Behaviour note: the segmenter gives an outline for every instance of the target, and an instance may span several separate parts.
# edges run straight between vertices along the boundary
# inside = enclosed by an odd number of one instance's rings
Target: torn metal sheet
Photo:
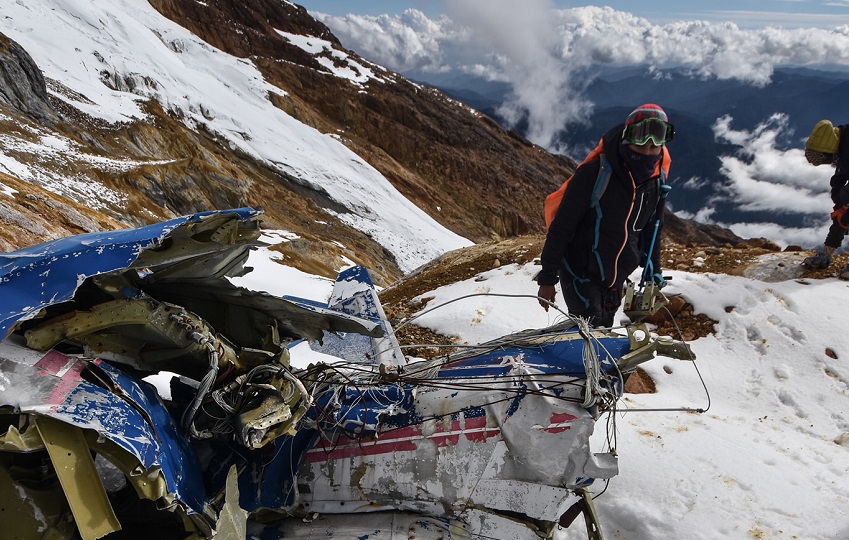
[[[397,339],[391,329],[368,272],[363,267],[355,266],[339,273],[328,303],[330,308],[355,316],[364,318],[379,325],[383,331],[382,335],[377,337],[354,334],[324,336],[323,343],[314,348],[320,352],[355,362],[396,366],[404,365],[406,362]]]
[[[458,514],[471,507],[520,513],[537,520],[555,522],[576,499],[573,490],[591,484],[596,478],[609,478],[618,473],[617,461],[612,455],[591,453],[588,444],[597,416],[583,405],[586,392],[584,347],[615,354],[630,350],[628,340],[599,333],[588,341],[574,329],[552,333],[524,333],[490,344],[493,350],[452,360],[446,358],[407,366],[390,382],[375,377],[348,392],[329,387],[330,396],[317,395],[316,401],[338,414],[316,419],[323,434],[316,446],[306,453],[299,481],[311,491],[302,495],[313,511],[337,513],[357,500],[374,508],[434,513],[451,499]],[[593,404],[614,398],[620,390],[618,378],[608,376],[598,388]],[[608,358],[599,362],[599,369],[616,372],[615,364]]]
[[[218,516],[215,531],[215,536],[216,540],[242,540],[246,538],[247,534],[247,521],[248,513],[239,506],[238,474],[235,467],[231,467],[227,476],[225,491],[225,501],[222,509]]]
[[[472,534],[470,526],[462,520],[446,517],[440,518],[401,512],[382,512],[378,513],[315,514],[301,520],[290,520],[280,524],[273,529],[264,529],[262,538],[310,539],[347,540],[355,539],[370,540],[425,539],[454,540],[471,540],[481,538]],[[514,538],[510,536],[490,536],[490,538]],[[257,535],[250,538],[261,538]],[[517,529],[521,526],[516,524]]]
[[[218,213],[214,212],[204,212],[134,229],[85,234],[59,239],[0,255],[0,336],[6,336],[12,324],[19,320],[32,317],[45,307],[70,300],[83,280],[92,276],[130,267],[135,263],[144,250],[162,248],[165,238],[179,226],[199,222]],[[230,211],[241,220],[256,216],[258,212],[250,207]]]
[[[378,324],[353,317],[340,316],[339,312],[291,299],[283,299],[233,286],[225,277],[239,275],[251,247],[259,244],[258,210],[243,208],[229,211],[204,212],[137,229],[72,236],[0,255],[0,336],[6,336],[16,323],[45,315],[44,309],[73,301],[78,289],[89,280],[102,292],[118,299],[150,295],[161,301],[171,301],[215,323],[229,322],[234,328],[218,328],[224,334],[226,330],[256,346],[261,344],[264,332],[256,332],[257,328],[277,323],[293,339],[305,337],[320,340],[325,332],[361,332],[368,335],[380,335],[382,331]]]
[[[4,519],[3,532],[11,538],[26,540],[41,540],[48,538],[59,540],[72,540],[77,528],[73,520],[68,518],[70,511],[65,495],[57,479],[39,481],[26,471],[13,474],[3,459],[0,463],[0,499],[5,516],[14,516],[13,519]]]
[[[582,505],[589,484],[618,474],[616,453],[591,451],[588,441],[600,416],[612,412],[622,391],[623,372],[665,350],[679,354],[687,348],[654,339],[643,326],[623,336],[569,323],[514,334],[429,361],[405,359],[366,269],[356,266],[340,273],[329,303],[294,297],[279,297],[234,286],[227,278],[245,273],[244,264],[259,235],[259,210],[239,209],[197,214],[138,229],[76,236],[0,255],[0,470],[0,505],[23,512],[14,533],[23,538],[93,538],[128,526],[141,526],[162,540],[192,538],[369,538],[468,539],[482,537],[528,539],[552,538],[558,524]],[[289,355],[300,339],[340,361],[292,370]],[[168,372],[171,381],[165,398],[143,377]]]
[[[153,388],[148,384],[106,362],[70,357],[56,351],[44,354],[16,345],[8,339],[0,343],[0,371],[3,375],[2,405],[14,407],[16,413],[30,413],[38,417],[46,417],[95,432],[132,455],[145,470],[156,470],[164,476],[168,491],[185,504],[190,512],[203,512],[205,501],[201,472],[193,448],[177,430],[172,418]]]

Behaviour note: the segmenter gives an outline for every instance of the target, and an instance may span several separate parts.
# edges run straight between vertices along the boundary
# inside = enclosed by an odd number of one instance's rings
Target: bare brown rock
[[[768,239],[764,238],[752,238],[754,239],[749,239],[737,245],[736,247],[741,248],[751,248],[764,249],[770,251],[781,251],[780,246],[774,242]]]
[[[655,383],[649,375],[642,369],[638,367],[627,379],[624,386],[624,392],[634,394],[656,393],[656,387]]]
[[[644,322],[657,325],[673,320],[682,310],[687,305],[687,301],[680,295],[671,295],[667,297],[669,302],[669,303],[655,313],[644,318]]]

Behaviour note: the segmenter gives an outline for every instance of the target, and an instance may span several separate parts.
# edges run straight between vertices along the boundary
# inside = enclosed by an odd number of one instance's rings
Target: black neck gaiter
[[[620,152],[628,169],[631,173],[636,184],[641,184],[652,177],[658,163],[662,156],[662,152],[657,155],[645,155],[634,151],[627,145],[622,144]]]

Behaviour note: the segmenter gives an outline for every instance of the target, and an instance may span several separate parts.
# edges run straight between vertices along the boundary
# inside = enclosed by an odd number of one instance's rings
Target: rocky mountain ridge
[[[186,122],[183,112],[151,98],[141,99],[146,118],[110,123],[94,117],[73,104],[94,102],[55,79],[45,78],[31,55],[14,40],[0,34],[0,133],[6,142],[4,152],[23,164],[35,163],[61,181],[61,190],[10,174],[0,176],[7,196],[0,199],[0,249],[8,250],[69,234],[141,225],[206,209],[246,206],[263,206],[266,227],[292,231],[300,237],[279,247],[287,263],[308,272],[330,277],[347,259],[369,267],[379,285],[388,285],[403,275],[387,248],[336,217],[348,211],[317,187],[234,148],[204,126]],[[259,0],[246,4],[230,0],[199,3],[187,0],[151,0],[150,4],[164,16],[192,31],[214,48],[252,63],[281,93],[268,95],[269,102],[300,122],[335,136],[380,172],[409,199],[450,230],[477,243],[542,234],[542,199],[573,171],[574,161],[552,154],[499,127],[494,121],[434,90],[409,81],[344,50],[332,33],[299,6],[278,0]],[[728,231],[667,215],[666,238],[677,244],[734,245],[742,240]],[[109,90],[145,96],[160,84],[143,73],[122,72],[96,51],[92,55],[101,65],[100,80]],[[85,159],[71,160],[60,154],[46,155],[26,143],[53,137],[69,141]],[[373,70],[381,76],[356,83],[329,73],[328,63],[358,72]],[[312,55],[293,42],[295,36],[309,36],[326,44],[321,51]],[[86,180],[104,186],[113,197],[94,196],[81,187]]]

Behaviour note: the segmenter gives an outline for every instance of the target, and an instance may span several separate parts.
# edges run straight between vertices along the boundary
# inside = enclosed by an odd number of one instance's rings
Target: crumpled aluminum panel
[[[7,253],[0,253],[0,337],[5,337],[15,322],[35,316],[42,308],[70,300],[84,280],[92,276],[129,267],[145,249],[158,247],[166,236],[177,227],[222,212],[210,211],[181,217],[140,228],[82,234],[50,241]],[[252,208],[242,208],[228,211],[245,220],[256,216],[260,212]]]
[[[160,469],[166,481],[169,492],[196,512],[202,512],[205,501],[201,470],[193,448],[178,430],[165,407],[151,385],[105,362],[88,360],[67,356],[55,351],[45,354],[17,346],[8,341],[0,342],[0,405],[10,405],[20,412],[47,416],[86,429],[93,430],[133,455],[146,470]],[[84,370],[96,370],[99,377],[105,377],[115,386],[111,390],[83,379]]]

